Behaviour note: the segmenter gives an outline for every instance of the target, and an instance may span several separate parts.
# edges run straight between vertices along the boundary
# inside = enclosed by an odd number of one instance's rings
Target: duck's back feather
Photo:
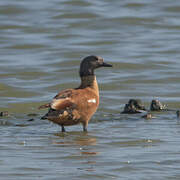
[[[72,90],[71,89],[67,89],[67,90],[62,91],[57,94],[53,99],[51,103],[49,103],[39,106],[38,110],[39,109],[49,108],[56,109],[63,108],[63,106],[67,106],[64,104],[68,104],[71,102],[69,101],[72,93]]]

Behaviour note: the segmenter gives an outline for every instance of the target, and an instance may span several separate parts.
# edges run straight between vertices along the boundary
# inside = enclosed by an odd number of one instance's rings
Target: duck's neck
[[[94,89],[99,92],[97,80],[96,82],[96,76],[94,75],[90,75],[88,76],[82,76],[81,79],[81,84],[79,88],[83,89],[84,88],[89,87],[93,89]]]

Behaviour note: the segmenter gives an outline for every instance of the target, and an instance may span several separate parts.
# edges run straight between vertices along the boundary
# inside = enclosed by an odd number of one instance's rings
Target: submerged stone
[[[141,100],[139,99],[130,99],[127,105],[126,103],[123,111],[123,112],[120,113],[126,114],[130,114],[141,113],[142,111],[146,111],[145,106],[143,105]]]
[[[159,111],[166,110],[166,106],[162,104],[159,100],[152,100],[150,107],[150,110],[153,111]]]

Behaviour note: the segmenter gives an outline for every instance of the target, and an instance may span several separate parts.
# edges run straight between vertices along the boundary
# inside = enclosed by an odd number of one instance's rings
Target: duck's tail
[[[50,103],[49,103],[42,105],[37,108],[39,109],[50,108],[50,106],[51,108]]]

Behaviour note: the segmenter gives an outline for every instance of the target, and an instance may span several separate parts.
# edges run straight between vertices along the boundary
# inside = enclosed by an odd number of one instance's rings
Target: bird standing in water
[[[39,109],[48,108],[50,108],[49,109],[48,113],[43,116],[42,119],[47,119],[61,126],[62,128],[62,132],[66,132],[65,131],[64,125],[65,126],[75,125],[81,123],[83,126],[83,131],[87,131],[87,129],[88,123],[92,116],[96,111],[98,107],[99,103],[99,93],[98,84],[96,80],[96,77],[94,73],[94,70],[101,67],[111,67],[113,66],[104,62],[103,58],[102,58],[98,56],[88,56],[83,59],[80,65],[80,69],[79,72],[81,80],[81,83],[79,87],[74,89],[67,89],[60,92],[54,97],[51,103],[46,104],[39,107]]]

